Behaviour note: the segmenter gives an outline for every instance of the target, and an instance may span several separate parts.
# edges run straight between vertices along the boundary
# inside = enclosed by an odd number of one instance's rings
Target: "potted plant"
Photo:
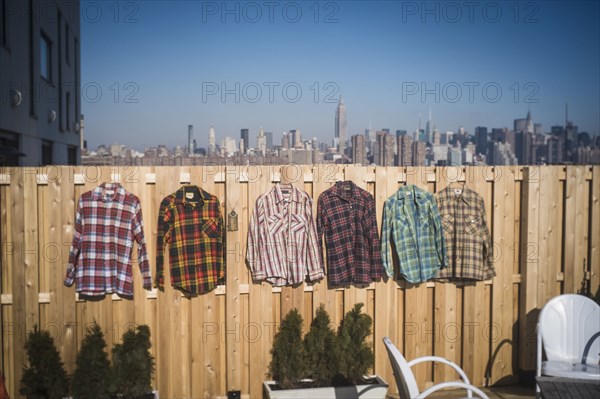
[[[271,351],[273,359],[269,367],[269,373],[274,381],[267,381],[263,384],[265,396],[272,399],[295,398],[378,398],[385,399],[388,386],[380,377],[367,378],[366,374],[373,364],[373,353],[366,341],[371,332],[372,319],[367,315],[361,313],[362,304],[358,304],[345,315],[336,335],[330,326],[330,319],[322,304],[318,309],[309,331],[304,338],[303,345],[299,345],[301,333],[302,319],[297,310],[293,309],[285,317],[277,334]]]
[[[330,327],[330,318],[323,305],[321,304],[316,312],[309,331],[304,338],[304,343],[306,376],[313,381],[315,386],[321,387],[330,385],[338,373],[336,366],[338,364],[339,358],[336,332]]]
[[[93,326],[87,329],[86,334],[76,358],[76,367],[72,379],[72,395],[74,399],[106,399],[110,398],[109,385],[111,378],[111,373],[110,364],[107,353],[105,351],[106,343],[100,326],[94,322]]]
[[[302,385],[301,380],[305,373],[305,358],[302,337],[302,318],[298,311],[294,308],[283,319],[279,330],[274,339],[273,348],[271,349],[272,359],[269,366],[269,374],[277,381],[278,385],[281,389],[287,389],[300,387]]]
[[[130,399],[153,399],[157,397],[157,393],[152,391],[151,380],[154,369],[154,359],[149,350],[151,346],[150,337],[150,331],[148,325],[140,325],[135,330],[131,329],[125,332],[121,343],[114,346],[112,352],[113,359],[112,378],[114,385],[112,388],[117,394],[117,398]]]
[[[24,367],[23,374],[20,383],[20,393],[30,399],[61,399],[67,395],[69,386],[67,374],[59,353],[55,346],[54,341],[48,331],[40,330],[36,324],[33,331],[28,334],[25,345],[27,359],[27,366]]]

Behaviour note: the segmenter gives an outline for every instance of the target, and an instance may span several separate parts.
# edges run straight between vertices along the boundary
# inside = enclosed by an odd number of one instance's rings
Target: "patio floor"
[[[526,387],[519,385],[513,385],[511,386],[506,386],[487,388],[481,388],[488,395],[490,399],[531,399],[535,398],[535,387]],[[465,398],[465,390],[444,390],[428,397],[430,398],[446,398],[450,399]],[[392,394],[387,397],[397,399],[398,398],[398,394]]]

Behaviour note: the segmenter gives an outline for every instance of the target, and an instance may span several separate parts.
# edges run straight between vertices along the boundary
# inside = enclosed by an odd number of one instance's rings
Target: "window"
[[[77,147],[75,146],[68,146],[67,149],[67,157],[68,165],[76,165],[77,163]]]
[[[52,44],[49,38],[42,32],[40,42],[40,71],[41,77],[50,82],[52,81],[51,77],[51,72],[52,58],[51,56]]]
[[[8,29],[7,25],[8,21],[7,16],[7,9],[6,0],[0,0],[0,22],[1,26],[0,37],[0,45],[5,46],[9,45],[8,44]]]
[[[70,92],[66,92],[66,108],[65,106],[66,112],[66,129],[67,131],[71,131],[72,127],[71,122],[70,112],[71,102],[71,97]]]
[[[0,167],[13,166],[19,166],[19,157],[25,155],[19,152],[19,138],[17,134],[9,133],[5,131],[0,131]]]
[[[48,165],[52,164],[52,141],[42,140],[42,160],[41,158],[42,165]]]
[[[65,25],[65,52],[66,62],[69,66],[70,64],[70,45],[69,47],[70,39],[70,34],[69,26],[67,25]]]

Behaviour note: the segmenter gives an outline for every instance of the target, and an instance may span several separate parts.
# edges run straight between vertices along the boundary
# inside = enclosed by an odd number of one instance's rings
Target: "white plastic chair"
[[[536,373],[537,377],[545,376],[580,379],[595,380],[600,381],[600,369],[599,365],[600,357],[600,306],[592,300],[584,296],[575,294],[565,294],[552,298],[542,309],[540,313],[537,328],[537,362]],[[542,351],[546,356],[547,361],[542,361]],[[539,398],[539,385],[536,389]]]
[[[484,399],[489,399],[487,395],[478,388],[472,385],[464,371],[456,364],[446,359],[435,356],[427,356],[418,358],[408,362],[388,337],[384,337],[383,341],[386,347],[392,366],[394,375],[398,388],[400,398],[412,398],[410,399],[424,398],[437,391],[447,388],[462,388],[467,390],[467,397],[472,398],[473,393]],[[426,361],[431,361],[445,364],[453,368],[460,376],[463,381],[442,382],[431,387],[422,392],[420,392],[411,367]]]

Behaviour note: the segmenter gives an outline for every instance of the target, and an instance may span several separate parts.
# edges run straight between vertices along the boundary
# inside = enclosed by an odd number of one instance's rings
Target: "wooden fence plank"
[[[405,329],[405,338],[406,346],[405,351],[407,360],[411,360],[415,358],[433,354],[433,328],[432,311],[433,305],[430,301],[428,289],[426,283],[414,284],[406,283],[406,291],[405,289],[406,301],[405,318],[409,328]],[[420,387],[422,388],[430,384],[432,379],[432,364],[419,364],[414,367],[414,373]],[[413,184],[423,189],[428,190],[428,184],[426,178],[426,171],[421,168],[413,168],[407,171],[407,184]]]
[[[226,176],[226,195],[229,201],[226,205],[224,215],[226,227],[228,215],[233,211],[238,214],[239,229],[235,231],[227,231],[227,248],[226,259],[227,263],[226,276],[226,326],[230,328],[240,326],[241,306],[239,288],[241,276],[246,274],[241,245],[243,241],[242,232],[247,230],[247,205],[244,212],[239,203],[233,204],[242,194],[247,185],[239,183],[241,167],[227,167]],[[227,390],[242,390],[242,368],[241,345],[240,339],[234,334],[226,334],[227,370]]]
[[[157,378],[158,386],[161,396],[170,397],[175,397],[174,391],[176,382],[173,377],[181,366],[177,367],[173,367],[174,364],[178,364],[180,360],[180,354],[175,352],[176,348],[173,344],[172,336],[177,336],[181,333],[177,318],[174,314],[179,308],[178,302],[180,298],[180,293],[175,293],[171,285],[169,265],[168,247],[166,247],[163,253],[164,257],[164,290],[157,292],[157,304],[158,320],[168,323],[169,328],[159,328],[156,332],[158,345],[157,352]],[[180,186],[178,177],[180,172],[179,168],[156,167],[156,209],[159,210],[160,204],[164,198],[177,190]],[[155,217],[158,218],[158,211]]]
[[[564,207],[565,217],[565,222],[564,246],[565,250],[564,259],[564,293],[574,293],[577,289],[577,281],[574,272],[574,263],[576,255],[576,231],[577,227],[575,223],[577,210],[576,208],[577,204],[577,166],[567,166],[565,208]]]
[[[11,252],[12,274],[11,278],[12,310],[13,340],[13,362],[11,374],[6,377],[10,378],[12,383],[9,387],[18,392],[19,383],[22,375],[22,369],[26,359],[24,348],[26,336],[27,310],[26,281],[26,277],[23,257],[25,241],[25,220],[23,203],[25,192],[25,181],[27,169],[23,168],[18,170],[11,178],[10,186],[11,194],[10,208],[12,233],[10,237],[15,249]],[[16,396],[16,392],[13,392],[12,396]]]
[[[600,233],[598,227],[600,224],[600,166],[594,166],[591,185],[592,191],[590,209],[590,223],[591,227],[590,246],[590,280],[591,294],[595,296],[597,299],[600,298]]]
[[[514,215],[515,175],[516,171],[514,167],[505,167],[501,169],[496,168],[497,176],[494,192],[494,201],[493,240],[498,243],[502,255],[495,266],[497,274],[493,281],[493,304],[492,323],[489,329],[489,338],[492,342],[491,371],[491,383],[494,384],[511,375],[512,371],[512,361],[513,329],[512,322],[513,300],[512,273],[513,269],[514,249],[517,244],[514,233]]]
[[[456,342],[457,335],[459,330],[459,323],[457,311],[459,303],[459,294],[455,282],[439,282],[435,284],[434,315],[434,331],[435,335],[434,346],[434,354],[447,359],[456,363],[460,363]],[[461,167],[450,167],[436,169],[436,192],[443,190],[448,184],[459,181],[463,174]],[[439,367],[435,366],[435,381],[451,381],[456,379],[455,372],[451,369],[447,367]]]
[[[250,381],[249,392],[251,398],[262,396],[262,383],[265,379],[265,376],[269,362],[268,356],[269,346],[269,339],[266,333],[266,328],[267,323],[272,323],[271,316],[272,307],[270,303],[272,298],[271,285],[265,282],[252,282],[250,285],[249,300],[249,320],[248,327],[252,326],[259,329],[263,334],[256,340],[249,341],[249,354],[250,362],[249,377]],[[271,177],[271,167],[262,166],[260,175],[255,183],[249,186],[249,207],[254,210],[254,205],[258,197],[272,188]],[[254,311],[259,308],[261,311]]]
[[[10,186],[4,185],[0,185],[0,278],[0,295],[11,294],[12,272],[12,257],[11,253],[15,250],[10,238],[9,239],[10,231],[7,227],[12,225],[9,220],[10,216],[10,211],[11,195]],[[0,365],[3,376],[12,375],[12,369],[14,362],[12,358],[12,354],[14,346],[13,342],[12,325],[12,305],[6,305],[0,304],[0,336],[2,340],[0,347]],[[13,378],[5,378],[5,382],[8,392],[12,391]]]
[[[575,240],[576,248],[572,266],[574,273],[574,292],[580,293],[584,295],[588,295],[588,286],[586,273],[589,269],[588,247],[589,245],[588,224],[590,219],[589,206],[589,184],[586,178],[588,170],[588,166],[577,166],[576,197],[575,208],[576,206],[575,227]]]

